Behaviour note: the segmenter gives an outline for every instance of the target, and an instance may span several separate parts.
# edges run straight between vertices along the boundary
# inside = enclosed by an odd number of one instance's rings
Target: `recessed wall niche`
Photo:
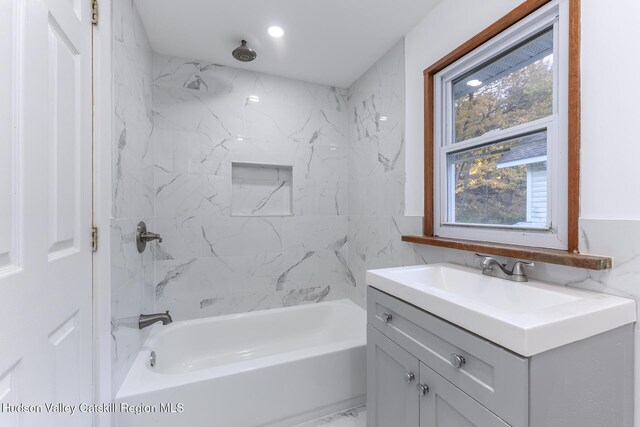
[[[232,162],[232,192],[231,215],[236,216],[286,216],[293,215],[292,196],[293,185],[292,180],[292,166],[251,163]]]

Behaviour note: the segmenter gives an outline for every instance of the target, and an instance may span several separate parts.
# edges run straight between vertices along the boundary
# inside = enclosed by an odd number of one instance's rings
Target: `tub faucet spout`
[[[170,315],[168,309],[165,313],[145,314],[141,314],[139,317],[139,328],[142,329],[151,325],[159,321],[161,321],[163,325],[168,325],[166,324],[172,323],[172,319]]]

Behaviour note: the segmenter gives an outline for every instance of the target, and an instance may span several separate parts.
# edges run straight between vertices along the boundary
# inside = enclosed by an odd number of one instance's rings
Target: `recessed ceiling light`
[[[282,37],[284,34],[284,32],[282,28],[278,26],[272,26],[268,28],[268,32],[270,36],[277,38]]]
[[[255,95],[252,95],[248,97],[248,100],[255,103],[259,102],[260,99],[259,96]]]
[[[471,80],[466,83],[468,86],[475,87],[480,86],[482,83],[482,81],[476,79],[472,79],[474,80]]]

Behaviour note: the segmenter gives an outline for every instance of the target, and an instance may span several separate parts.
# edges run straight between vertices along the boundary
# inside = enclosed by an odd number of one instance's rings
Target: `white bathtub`
[[[116,405],[121,410],[121,403],[140,405],[129,409],[142,414],[115,412],[116,427],[176,426],[183,427],[207,426],[212,427],[289,426],[364,403],[366,395],[366,312],[348,300],[337,301],[187,321],[177,322],[167,326],[155,325],[116,396]],[[161,412],[161,404],[183,404],[183,411],[173,413]],[[151,351],[156,351],[156,365],[152,368],[149,362]]]

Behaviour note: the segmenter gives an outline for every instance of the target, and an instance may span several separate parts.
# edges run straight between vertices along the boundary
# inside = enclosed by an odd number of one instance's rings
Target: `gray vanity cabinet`
[[[368,326],[367,334],[368,346],[367,369],[369,395],[368,400],[369,407],[367,415],[369,425],[380,426],[409,427],[417,427],[419,423],[419,397],[416,391],[416,384],[419,373],[419,362],[416,358],[372,327]]]
[[[420,381],[416,388],[420,397],[420,427],[472,427],[476,426],[489,427],[509,427],[507,424],[473,399],[422,363],[420,363]]]
[[[377,426],[404,427],[464,427],[469,426],[498,427],[507,427],[508,425],[479,404],[388,338],[372,327],[368,326],[368,343],[369,347],[368,364],[369,393],[368,398],[368,425]]]
[[[633,325],[629,324],[528,358],[521,356],[370,286],[367,291],[367,393],[367,427],[629,427],[633,426]]]

